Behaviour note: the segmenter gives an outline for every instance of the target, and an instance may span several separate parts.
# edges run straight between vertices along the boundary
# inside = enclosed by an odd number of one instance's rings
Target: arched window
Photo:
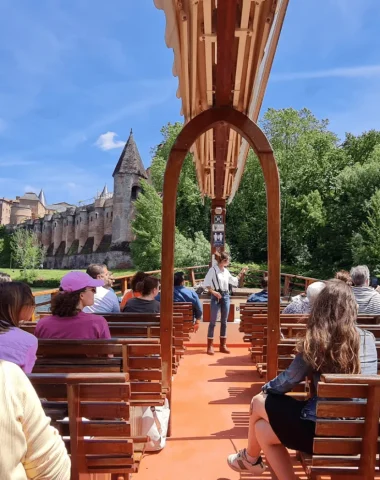
[[[109,217],[109,213],[107,211],[106,216],[107,219]]]
[[[142,189],[138,186],[134,186],[132,187],[131,196],[131,200],[136,200],[141,190]]]
[[[91,223],[93,221],[93,217],[91,215],[90,220]]]
[[[95,218],[98,219],[98,213],[95,213]]]

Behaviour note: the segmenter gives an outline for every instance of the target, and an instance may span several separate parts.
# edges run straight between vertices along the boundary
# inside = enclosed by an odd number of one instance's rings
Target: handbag
[[[148,436],[149,439],[145,446],[145,451],[159,451],[165,447],[168,427],[170,416],[169,402],[166,398],[163,406],[154,407],[154,406],[144,408],[142,416],[142,434]]]

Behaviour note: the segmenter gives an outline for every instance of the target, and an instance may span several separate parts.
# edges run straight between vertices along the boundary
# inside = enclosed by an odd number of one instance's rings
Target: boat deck
[[[228,345],[233,345],[230,356],[216,352],[214,356],[206,355],[205,350],[207,331],[207,324],[201,324],[200,330],[192,336],[173,384],[172,413],[172,436],[168,438],[166,447],[159,453],[148,454],[143,459],[138,473],[132,476],[133,480],[235,480],[272,479],[276,478],[268,469],[262,476],[240,475],[229,468],[226,462],[227,455],[246,446],[248,430],[248,410],[251,397],[259,392],[263,383],[252,364],[248,354],[248,346],[242,342],[242,335],[238,330],[238,324],[228,324]],[[301,465],[295,461],[295,470],[301,479],[306,479]],[[216,333],[220,329],[217,324]]]

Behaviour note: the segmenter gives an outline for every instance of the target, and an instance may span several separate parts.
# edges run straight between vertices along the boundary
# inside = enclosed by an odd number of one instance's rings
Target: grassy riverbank
[[[37,277],[31,286],[41,288],[53,288],[58,287],[61,279],[69,270],[55,270],[43,269],[37,271]],[[21,271],[18,269],[0,268],[0,271],[9,274],[13,281],[22,280]],[[119,276],[133,274],[135,270],[113,270],[114,276],[117,277]]]

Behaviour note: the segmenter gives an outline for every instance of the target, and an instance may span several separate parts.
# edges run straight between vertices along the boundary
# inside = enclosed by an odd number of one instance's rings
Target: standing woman
[[[214,255],[217,265],[211,267],[206,275],[203,286],[208,288],[211,294],[210,318],[210,322],[208,330],[208,335],[207,354],[214,355],[213,341],[214,335],[214,331],[218,313],[220,310],[221,314],[220,347],[220,352],[229,354],[230,352],[226,346],[226,338],[227,322],[230,306],[230,300],[229,285],[237,287],[241,276],[247,271],[247,268],[243,268],[237,277],[232,276],[226,267],[229,265],[230,258],[228,253],[224,252],[216,252]]]

